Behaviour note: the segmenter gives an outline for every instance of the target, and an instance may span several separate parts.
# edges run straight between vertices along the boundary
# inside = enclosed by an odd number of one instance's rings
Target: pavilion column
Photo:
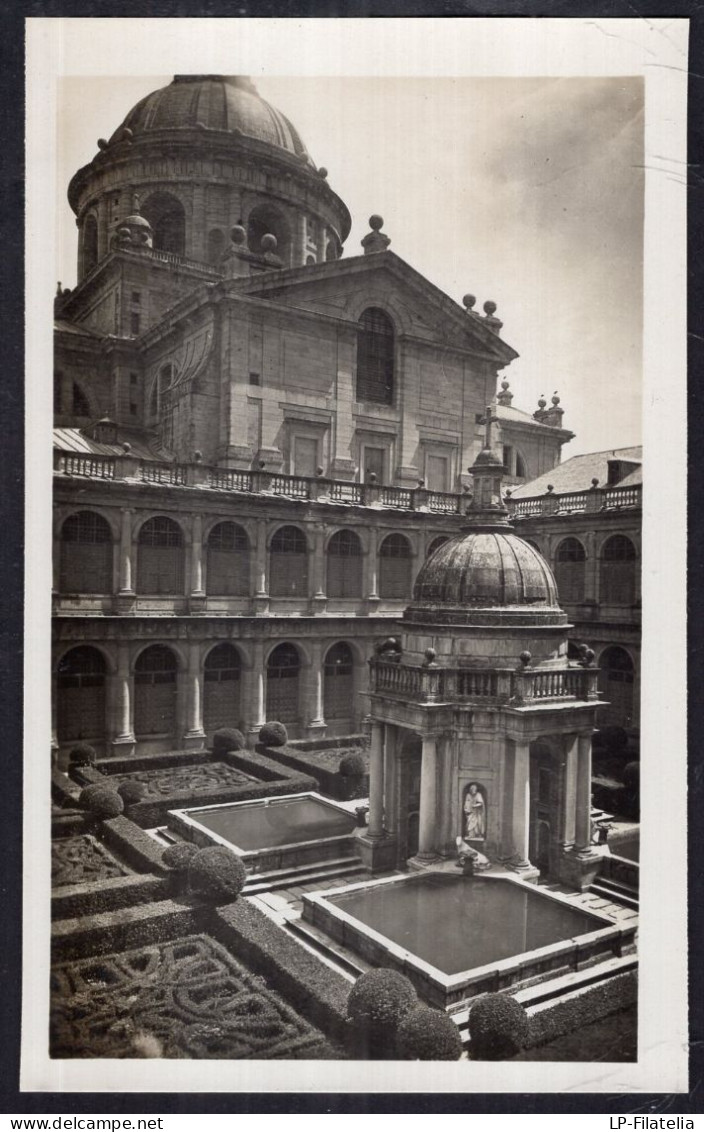
[[[574,736],[566,753],[562,796],[563,800],[561,820],[562,831],[561,836],[562,845],[564,850],[570,849],[574,846],[576,831],[577,770],[578,758],[578,737]]]
[[[254,644],[253,655],[254,690],[254,701],[255,713],[254,726],[258,729],[266,722],[265,713],[266,708],[265,697],[264,645],[262,640],[256,640]]]
[[[397,779],[397,767],[396,754],[398,742],[398,726],[386,724],[385,729],[384,758],[384,822],[387,832],[391,834],[396,834],[398,830]]]
[[[196,643],[190,643],[188,652],[187,681],[187,710],[185,739],[202,739],[205,735],[203,727],[203,681],[200,659],[200,646]]]
[[[199,597],[204,596],[203,579],[203,539],[202,518],[200,514],[193,515],[192,525],[191,570],[190,588],[192,596]]]
[[[435,847],[435,833],[437,817],[437,742],[435,736],[422,736],[422,747],[419,828],[419,856],[428,859],[436,856]]]
[[[262,615],[268,613],[269,606],[268,585],[269,580],[268,571],[267,524],[266,519],[257,519],[256,545],[254,559],[254,605],[255,613]]]
[[[578,735],[577,746],[576,794],[575,823],[575,847],[580,855],[591,855],[593,851],[591,844],[592,738],[590,734]]]
[[[315,524],[313,530],[314,539],[310,585],[311,607],[314,614],[320,614],[325,612],[326,603],[325,584],[325,555],[324,551],[325,531],[323,524]]]
[[[309,727],[313,727],[317,730],[324,726],[323,709],[323,678],[322,641],[314,638],[310,643],[311,658],[310,675],[306,708],[306,715]]]
[[[134,595],[132,523],[134,512],[132,508],[121,508],[120,554],[119,595]]]
[[[371,838],[379,838],[383,836],[384,797],[383,799],[384,783],[383,758],[384,754],[384,724],[373,720],[371,727],[370,765],[368,835]]]
[[[514,742],[512,822],[512,835],[515,866],[519,869],[529,868],[530,796],[530,749],[528,743]]]
[[[132,691],[133,686],[130,669],[129,646],[126,642],[119,642],[117,653],[117,670],[114,677],[115,685],[115,693],[113,701],[115,713],[114,728],[114,744],[131,744],[135,743],[134,726],[134,707]]]
[[[378,536],[376,528],[372,527],[369,531],[368,542],[366,589],[366,595],[367,599],[374,602],[378,602],[379,598],[378,589]]]

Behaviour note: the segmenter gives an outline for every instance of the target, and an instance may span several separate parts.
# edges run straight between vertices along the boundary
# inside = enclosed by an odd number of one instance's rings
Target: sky
[[[372,212],[382,214],[393,251],[459,303],[467,292],[476,295],[478,310],[490,298],[504,324],[502,336],[520,355],[500,376],[510,381],[515,407],[533,412],[540,395],[560,394],[564,424],[577,435],[564,449],[562,457],[641,443],[643,198],[643,82],[639,77],[585,78],[379,78],[343,77],[289,78],[252,75],[260,93],[295,123],[316,165],[327,167],[329,184],[347,204],[354,221],[344,255],[357,255]],[[95,156],[98,137],[108,137],[138,99],[170,81],[171,75],[137,77],[73,77],[59,79],[58,134],[57,275],[64,287],[76,284],[76,226],[64,192],[72,173]]]

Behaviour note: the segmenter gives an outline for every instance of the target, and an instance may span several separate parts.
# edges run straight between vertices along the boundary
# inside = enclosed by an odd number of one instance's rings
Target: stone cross
[[[484,445],[486,449],[491,449],[491,440],[492,442],[491,429],[492,423],[498,421],[498,416],[492,416],[491,406],[487,406],[486,412],[486,416],[484,421],[485,425],[485,440]]]

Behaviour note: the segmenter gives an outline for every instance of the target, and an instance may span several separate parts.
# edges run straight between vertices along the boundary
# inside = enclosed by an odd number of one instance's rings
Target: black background
[[[704,760],[698,736],[704,733],[702,705],[704,633],[704,533],[702,519],[704,429],[701,415],[704,351],[702,260],[704,249],[703,165],[704,5],[689,0],[652,2],[555,0],[485,0],[484,4],[443,0],[238,0],[237,5],[219,0],[151,0],[73,2],[8,0],[0,16],[0,209],[0,502],[2,525],[0,550],[0,1110],[4,1113],[70,1114],[307,1113],[596,1113],[676,1116],[702,1113],[704,967],[702,949],[704,918],[702,846],[699,830],[704,792]],[[688,164],[689,454],[689,774],[690,1094],[363,1094],[255,1094],[19,1093],[22,909],[21,905],[23,609],[24,444],[32,445],[32,436],[24,436],[23,322],[24,318],[24,20],[28,17],[156,17],[451,17],[690,18]],[[48,766],[48,751],[28,751],[24,757]],[[681,494],[685,485],[673,481],[666,489]],[[661,771],[667,784],[667,755],[664,751]],[[26,380],[46,380],[45,375],[28,374]],[[665,671],[668,657],[659,658]]]

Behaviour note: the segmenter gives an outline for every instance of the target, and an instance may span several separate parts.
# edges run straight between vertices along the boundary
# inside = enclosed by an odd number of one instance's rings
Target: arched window
[[[602,548],[600,568],[600,603],[605,604],[633,604],[635,600],[636,584],[636,549],[630,539],[623,535],[614,535],[607,540]]]
[[[632,659],[626,650],[617,646],[613,646],[604,650],[599,659],[600,675],[600,685],[604,699],[609,705],[600,709],[599,718],[601,724],[617,725],[625,727],[634,726],[634,700],[633,690],[634,678],[634,667]]]
[[[336,246],[334,240],[329,240],[326,245],[325,252],[325,258],[326,262],[330,262],[335,260],[338,258]]]
[[[142,214],[149,222],[153,231],[153,249],[169,252],[183,257],[185,253],[185,212],[183,206],[177,198],[170,193],[158,192],[150,196],[142,207]]]
[[[333,535],[328,543],[327,582],[327,595],[332,598],[360,598],[363,593],[362,562],[362,549],[358,535],[352,530],[340,530]]]
[[[516,462],[515,473],[516,477],[525,479],[527,476],[526,466],[523,458],[517,451],[516,456]]]
[[[106,664],[103,656],[96,648],[84,645],[72,649],[64,655],[58,666],[57,733],[59,741],[97,739],[104,740],[106,721],[106,693],[105,684]]]
[[[98,229],[96,217],[90,214],[84,222],[83,231],[83,243],[82,272],[83,276],[87,275],[98,262]]]
[[[391,534],[385,538],[381,545],[379,553],[379,594],[381,598],[410,600],[411,594],[411,576],[412,568],[410,544],[404,536],[399,534]]]
[[[250,591],[250,583],[249,579],[250,565],[249,542],[245,530],[233,522],[221,522],[216,525],[209,534],[207,546],[207,568],[206,585],[208,594],[235,596],[247,596]]]
[[[135,665],[134,729],[136,737],[152,735],[175,735],[177,724],[176,715],[177,693],[177,660],[171,649],[163,645],[153,645],[144,650],[139,656]]]
[[[268,721],[279,721],[285,723],[297,723],[299,712],[299,695],[300,661],[298,650],[291,644],[285,643],[276,647],[272,652],[267,663],[266,716]]]
[[[286,597],[306,597],[308,592],[308,558],[306,537],[301,530],[293,526],[284,526],[277,531],[271,540],[269,592],[271,596]]]
[[[570,537],[561,541],[557,549],[555,560],[555,576],[560,600],[568,602],[582,602],[584,598],[585,570],[585,551],[581,542],[577,538]]]
[[[143,594],[182,594],[184,587],[184,561],[183,536],[180,528],[176,522],[166,516],[157,516],[144,523],[139,532],[138,547],[137,592]]]
[[[74,382],[72,388],[72,415],[79,417],[90,417],[90,407],[87,399],[85,395],[78,384]]]
[[[248,246],[250,250],[256,254],[262,254],[261,241],[265,234],[273,234],[278,242],[274,253],[283,261],[284,266],[290,266],[291,248],[291,240],[290,231],[287,221],[278,209],[268,204],[262,204],[255,207],[248,217],[247,226]]]
[[[341,642],[332,646],[327,652],[324,662],[324,716],[327,721],[350,718],[354,715],[354,661],[352,651],[347,643]]]
[[[208,235],[208,262],[218,267],[225,248],[225,237],[223,231],[219,229],[212,229]]]
[[[449,540],[447,536],[438,536],[432,541],[428,547],[426,557],[428,559],[443,545]]]
[[[80,511],[68,517],[62,525],[60,539],[60,588],[63,593],[103,594],[112,592],[113,570],[113,547],[111,530],[107,521],[99,514],[89,511]]]
[[[358,401],[368,401],[389,405],[393,403],[394,380],[394,326],[384,311],[373,307],[365,310],[358,323],[357,340],[357,369],[356,396]]]
[[[206,657],[204,668],[204,705],[203,709],[204,729],[209,734],[223,727],[238,728],[241,717],[241,659],[235,647],[228,643],[222,643],[213,647]]]

